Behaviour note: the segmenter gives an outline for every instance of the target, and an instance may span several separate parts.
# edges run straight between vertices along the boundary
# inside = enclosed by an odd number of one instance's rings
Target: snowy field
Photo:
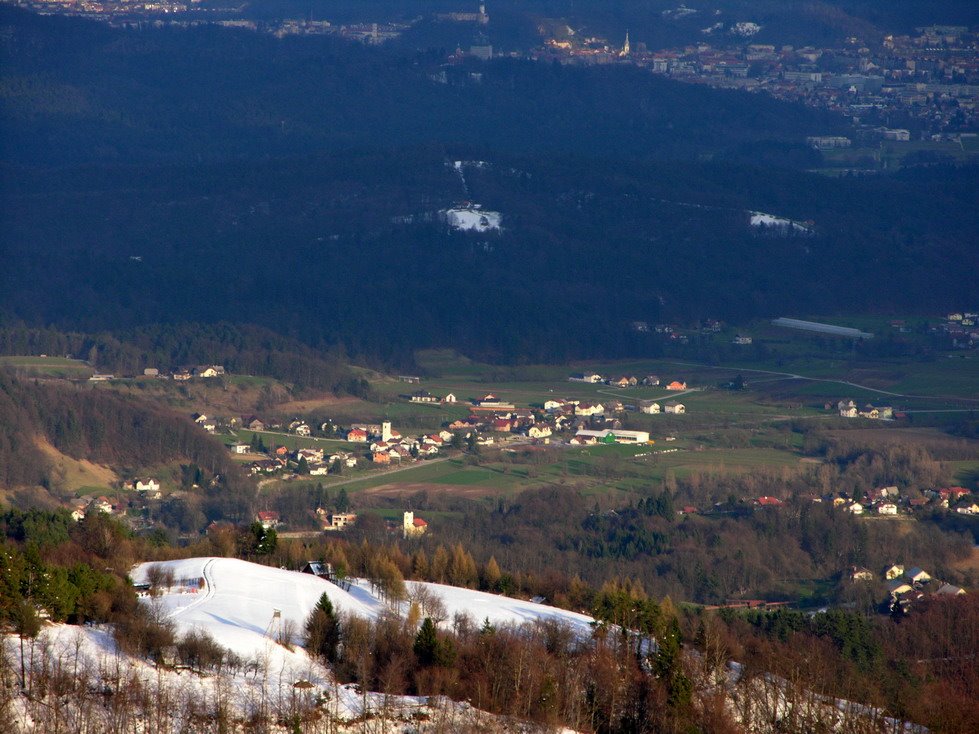
[[[750,224],[754,227],[772,227],[800,233],[811,233],[811,229],[804,224],[782,217],[762,212],[752,211],[750,214]]]
[[[467,207],[465,208],[452,208],[443,212],[450,227],[460,231],[485,232],[501,230],[502,216],[499,212],[484,210],[477,207]]]
[[[284,721],[300,699],[318,703],[329,731],[346,731],[367,715],[380,721],[413,723],[417,731],[496,726],[498,730],[510,730],[492,715],[446,699],[365,693],[353,685],[339,686],[330,670],[311,658],[299,645],[305,620],[324,592],[339,613],[373,619],[392,612],[406,614],[408,603],[393,609],[374,594],[368,581],[353,579],[348,590],[314,576],[228,558],[211,557],[139,564],[130,572],[134,583],[146,582],[151,565],[173,574],[173,585],[154,596],[142,596],[140,602],[153,608],[156,616],[172,622],[178,637],[193,631],[206,632],[219,644],[237,654],[241,663],[218,673],[199,674],[177,667],[156,667],[148,661],[131,657],[117,650],[110,626],[45,625],[37,640],[25,650],[25,661],[48,676],[67,675],[91,690],[142,690],[151,698],[170,701],[169,708],[138,714],[134,730],[169,729],[195,717],[214,717],[224,710],[239,722],[259,712]],[[423,595],[441,601],[447,626],[457,614],[467,614],[477,626],[487,619],[495,626],[550,620],[563,622],[580,635],[590,635],[590,617],[543,605],[445,585],[407,581],[409,599]],[[42,731],[50,727],[50,705],[30,696],[16,699],[12,732]],[[112,711],[77,700],[72,716],[88,705],[85,715],[113,730]],[[0,637],[12,662],[20,659],[17,636]],[[289,627],[293,632],[292,650],[276,641]]]
[[[372,620],[392,610],[373,593],[368,581],[352,578],[349,591],[312,575],[264,566],[230,558],[194,558],[156,564],[139,564],[131,573],[134,583],[146,582],[147,569],[153,565],[172,572],[176,581],[172,589],[153,599],[144,599],[145,603],[159,605],[180,632],[196,629],[206,630],[218,643],[244,656],[265,652],[270,636],[284,624],[292,623],[298,635],[321,594],[326,593],[337,612]],[[590,635],[592,617],[540,604],[452,586],[419,582],[406,582],[410,599],[416,589],[422,588],[441,601],[450,620],[455,614],[468,614],[476,625],[487,619],[494,625],[531,623],[540,620],[562,621],[580,635]]]

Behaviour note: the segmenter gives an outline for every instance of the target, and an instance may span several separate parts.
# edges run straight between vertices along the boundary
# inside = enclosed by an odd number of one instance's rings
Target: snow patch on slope
[[[736,22],[731,30],[731,33],[747,38],[755,35],[761,31],[763,27],[753,22]]]
[[[800,234],[812,234],[811,227],[799,222],[775,215],[756,211],[751,211],[749,221],[751,226],[756,228],[767,227],[784,230],[788,232]]]
[[[502,215],[498,212],[483,210],[478,204],[462,207],[456,207],[445,210],[444,215],[449,226],[458,231],[469,231],[482,233],[501,229]]]

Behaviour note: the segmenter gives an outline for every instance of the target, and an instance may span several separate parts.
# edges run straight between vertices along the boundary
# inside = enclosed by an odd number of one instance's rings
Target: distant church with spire
[[[628,30],[627,30],[624,43],[622,48],[618,55],[621,57],[628,57],[631,53],[631,48],[629,34]]]

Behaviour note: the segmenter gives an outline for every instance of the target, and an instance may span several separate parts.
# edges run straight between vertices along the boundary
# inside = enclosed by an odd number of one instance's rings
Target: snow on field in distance
[[[750,213],[750,222],[751,226],[756,227],[764,226],[791,229],[802,232],[809,232],[810,230],[807,226],[789,219],[766,213],[754,211]]]
[[[733,27],[731,31],[733,34],[745,37],[750,37],[755,35],[761,31],[761,26],[753,22],[737,22]]]
[[[469,615],[477,625],[487,619],[495,626],[510,624],[516,625],[546,620],[553,620],[566,624],[578,634],[582,636],[590,635],[593,618],[586,615],[528,601],[467,589],[439,584],[419,582],[407,582],[410,591],[412,587],[424,587],[432,594],[440,598],[450,619],[457,613]]]
[[[476,207],[467,207],[465,208],[452,208],[445,211],[446,220],[451,227],[460,231],[488,232],[494,230],[501,230],[502,215],[498,212],[483,210]]]

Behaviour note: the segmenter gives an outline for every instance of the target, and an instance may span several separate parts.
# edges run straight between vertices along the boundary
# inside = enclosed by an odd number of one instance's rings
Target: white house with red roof
[[[413,511],[405,511],[403,515],[403,534],[405,538],[412,537],[416,537],[424,534],[427,530],[428,524],[424,519],[415,517]]]

